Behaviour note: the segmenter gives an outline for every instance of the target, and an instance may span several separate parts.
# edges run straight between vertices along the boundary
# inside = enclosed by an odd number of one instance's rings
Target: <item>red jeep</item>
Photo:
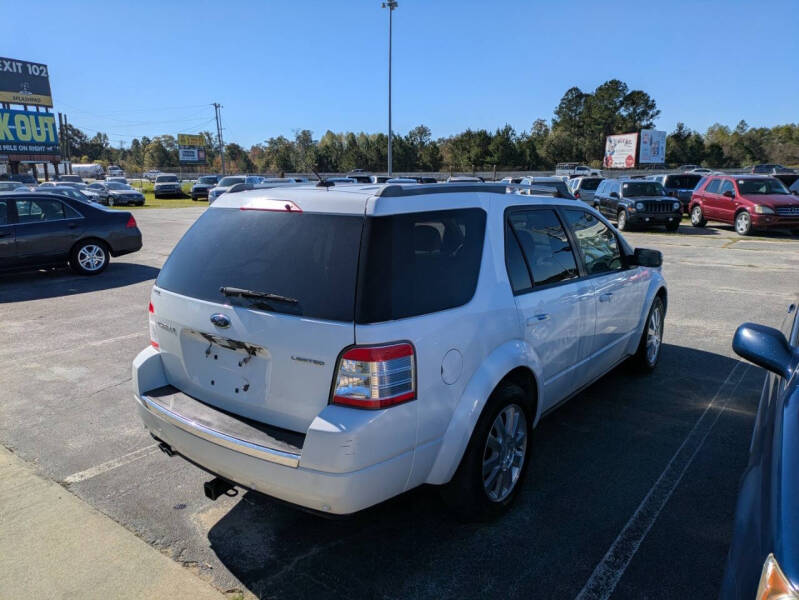
[[[736,232],[741,235],[749,235],[753,229],[770,229],[775,228],[790,229],[794,235],[799,235],[799,197],[789,192],[783,183],[774,177],[753,175],[708,175],[697,186],[692,195],[689,208],[692,226],[703,228],[708,221],[717,221],[734,225]]]

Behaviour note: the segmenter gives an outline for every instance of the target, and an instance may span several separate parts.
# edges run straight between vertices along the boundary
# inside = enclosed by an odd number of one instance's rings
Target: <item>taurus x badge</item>
[[[217,327],[222,328],[226,328],[230,327],[231,323],[230,318],[222,313],[217,313],[210,316],[211,323]]]

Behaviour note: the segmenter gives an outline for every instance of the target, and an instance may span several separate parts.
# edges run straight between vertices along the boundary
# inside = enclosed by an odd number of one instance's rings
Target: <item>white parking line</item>
[[[78,483],[115,469],[150,455],[156,452],[157,448],[156,443],[151,445],[138,449],[115,459],[110,460],[85,470],[73,474],[67,477],[63,481],[64,484],[71,484]]]
[[[741,362],[736,363],[710,402],[625,526],[621,531],[578,595],[576,600],[608,600],[635,554],[654,523],[691,464],[743,378],[749,365]],[[740,375],[716,408],[717,400],[739,370]],[[715,408],[715,417],[711,412],[711,408]]]

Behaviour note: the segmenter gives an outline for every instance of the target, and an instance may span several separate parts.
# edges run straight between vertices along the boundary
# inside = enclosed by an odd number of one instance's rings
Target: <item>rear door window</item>
[[[16,200],[16,204],[18,219],[18,223],[34,223],[46,221],[62,220],[66,218],[66,214],[64,206],[61,202],[55,199],[48,199],[39,198],[28,200]]]
[[[9,222],[8,206],[6,201],[0,199],[0,226],[8,224]]]
[[[718,194],[719,191],[721,180],[717,178],[713,178],[708,184],[705,189],[705,193]]]
[[[549,285],[577,278],[579,275],[574,255],[565,231],[555,211],[551,209],[532,209],[512,212],[508,218],[508,222],[521,248],[532,279],[533,287]]]
[[[236,208],[213,208],[205,212],[181,239],[162,269],[156,281],[158,287],[186,296],[217,303],[231,302],[270,312],[279,312],[335,321],[352,321],[354,314],[358,255],[364,218],[360,215],[339,215],[243,210]],[[261,306],[243,299],[225,297],[220,291],[221,286],[236,287],[254,291],[271,293],[296,299],[296,303],[275,301]]]
[[[590,275],[620,270],[624,267],[619,243],[615,234],[603,223],[593,215],[583,210],[565,209],[566,219],[573,232],[583,258],[587,274]]]
[[[478,208],[402,214],[368,218],[361,253],[362,260],[357,313],[357,323],[370,323],[387,321],[440,311],[466,304],[473,297],[479,276],[485,232],[486,212]]]

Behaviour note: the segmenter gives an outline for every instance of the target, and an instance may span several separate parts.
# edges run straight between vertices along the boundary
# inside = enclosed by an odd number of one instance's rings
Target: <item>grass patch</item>
[[[113,209],[128,210],[140,210],[150,208],[181,208],[207,205],[207,200],[192,201],[190,194],[192,184],[183,182],[182,187],[185,196],[181,198],[180,197],[154,198],[153,185],[151,182],[138,180],[134,180],[129,183],[133,188],[143,193],[145,197],[145,203],[143,207],[133,206],[114,206]]]

